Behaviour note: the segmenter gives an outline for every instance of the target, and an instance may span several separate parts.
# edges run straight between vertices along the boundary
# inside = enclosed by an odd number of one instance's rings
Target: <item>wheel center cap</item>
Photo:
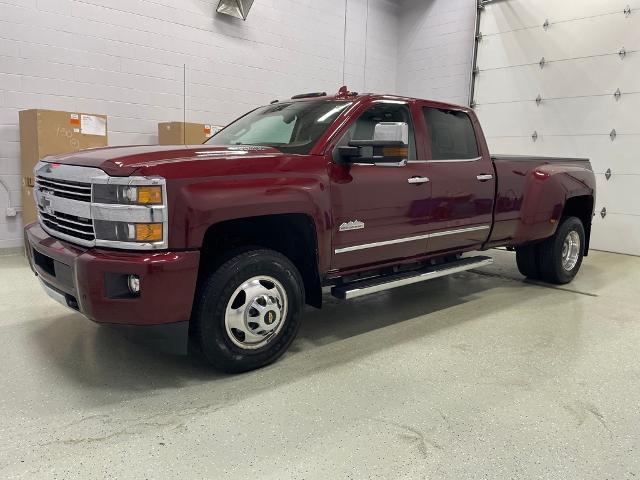
[[[270,325],[271,325],[276,321],[277,317],[276,313],[274,311],[270,310],[264,315],[264,320],[265,324]]]

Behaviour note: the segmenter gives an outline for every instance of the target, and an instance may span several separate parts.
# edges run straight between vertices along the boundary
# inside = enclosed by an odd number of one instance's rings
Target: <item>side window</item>
[[[438,109],[425,107],[423,112],[428,131],[428,139],[431,149],[432,160],[474,159],[479,156],[476,138],[472,123],[468,115],[464,112]]]
[[[364,112],[351,126],[338,144],[345,145],[352,140],[371,140],[374,135],[375,124],[382,122],[403,122],[408,124],[409,130],[409,155],[408,160],[416,160],[416,149],[414,128],[410,112],[408,106],[403,104],[377,103]]]

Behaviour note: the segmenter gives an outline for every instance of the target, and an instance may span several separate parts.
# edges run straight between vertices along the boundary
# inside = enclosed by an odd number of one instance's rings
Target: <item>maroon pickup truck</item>
[[[323,286],[338,298],[348,299],[486,265],[492,260],[485,256],[460,256],[466,252],[502,246],[515,250],[518,267],[526,277],[559,284],[571,281],[588,251],[595,190],[594,174],[587,159],[510,156],[491,156],[475,113],[468,108],[439,102],[384,95],[359,95],[342,88],[338,95],[310,94],[260,107],[239,118],[200,146],[133,146],[89,150],[44,159],[35,168],[39,222],[25,226],[26,251],[33,269],[48,295],[96,322],[144,325],[189,321],[190,347],[218,369],[237,372],[264,366],[282,355],[297,334],[304,303],[321,308]]]

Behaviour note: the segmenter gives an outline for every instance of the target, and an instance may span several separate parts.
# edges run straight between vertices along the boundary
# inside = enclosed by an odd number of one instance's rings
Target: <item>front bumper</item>
[[[25,226],[25,246],[31,268],[40,279],[46,292],[53,298],[98,323],[141,325],[152,325],[178,322],[189,320],[195,292],[199,262],[199,251],[125,252],[94,248],[86,248],[65,242],[51,236],[42,229],[38,222]],[[139,275],[141,288],[138,296],[124,294],[114,287],[114,283],[131,274]]]

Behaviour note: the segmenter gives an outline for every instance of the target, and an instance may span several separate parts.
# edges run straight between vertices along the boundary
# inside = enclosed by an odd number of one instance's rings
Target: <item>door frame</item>
[[[493,163],[490,156],[484,135],[474,111],[466,107],[447,104],[426,100],[416,100],[415,105],[421,125],[423,146],[427,165],[434,165],[453,164],[456,168],[469,165],[482,167],[479,173],[492,175],[491,184],[492,201],[488,221],[480,222],[476,224],[470,223],[445,229],[430,229],[430,238],[434,239],[454,235],[465,235],[469,236],[480,235],[473,239],[474,243],[465,246],[457,245],[447,249],[437,248],[438,241],[432,242],[434,248],[429,248],[429,255],[444,255],[448,252],[478,250],[487,242],[490,237],[493,226],[496,187],[498,181]],[[478,153],[478,157],[467,159],[433,160],[429,138],[429,129],[423,112],[423,108],[430,108],[460,112],[468,116],[474,133]],[[434,187],[437,187],[437,178],[432,178]],[[427,176],[431,170],[427,168]]]
[[[325,154],[330,162],[328,166],[330,195],[332,195],[331,250],[331,271],[344,271],[369,269],[390,263],[396,263],[399,257],[387,258],[370,263],[365,263],[336,268],[336,256],[351,252],[364,251],[368,249],[394,245],[423,240],[428,241],[429,236],[426,230],[418,234],[401,237],[393,237],[372,242],[358,243],[348,246],[336,247],[335,239],[338,227],[333,208],[333,198],[331,169],[336,165],[335,152],[339,142],[354,123],[359,119],[361,115],[374,105],[381,103],[403,105],[407,107],[413,123],[416,159],[407,161],[407,165],[395,167],[382,167],[369,164],[355,163],[358,168],[372,168],[381,169],[381,175],[385,168],[393,169],[398,168],[403,170],[409,167],[415,167],[418,163],[426,166],[428,162],[425,158],[425,141],[424,120],[415,100],[411,99],[390,97],[375,97],[366,99],[349,112],[349,119],[341,124],[331,135],[331,139],[325,150]],[[412,258],[422,258],[428,253],[428,246],[425,242],[424,251]],[[428,198],[431,199],[431,185],[427,185],[429,189]],[[425,223],[425,227],[429,224]]]

